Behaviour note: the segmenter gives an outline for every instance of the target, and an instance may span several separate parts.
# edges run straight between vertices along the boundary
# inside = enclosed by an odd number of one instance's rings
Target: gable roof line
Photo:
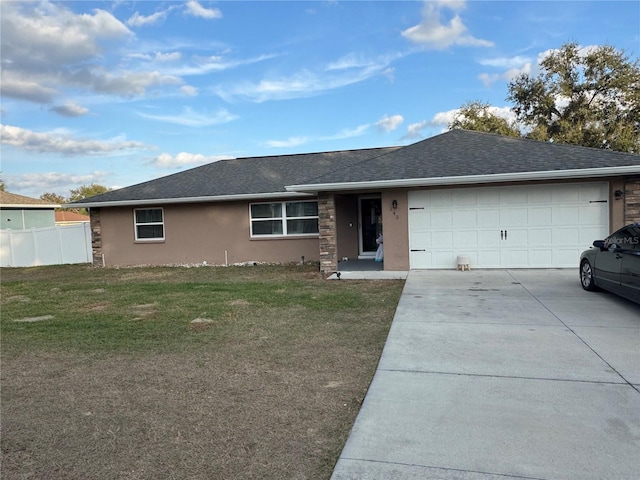
[[[302,198],[314,195],[308,193],[294,192],[276,192],[274,193],[226,195],[212,196],[182,197],[132,200],[113,201],[91,202],[74,202],[73,207],[85,208],[100,207],[113,207],[163,205],[176,204],[225,202],[232,201],[261,200],[270,200],[278,198]]]
[[[326,183],[293,185],[285,187],[288,192],[300,192],[315,193],[319,191],[335,191],[359,189],[428,186],[468,184],[478,184],[504,182],[583,178],[631,174],[640,174],[640,165],[633,166],[611,167],[544,171],[495,174],[437,177],[355,182]]]

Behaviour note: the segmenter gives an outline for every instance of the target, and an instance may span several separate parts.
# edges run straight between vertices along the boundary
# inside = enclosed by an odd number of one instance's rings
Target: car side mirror
[[[593,246],[598,248],[601,250],[605,250],[605,244],[604,240],[597,240],[593,242]]]

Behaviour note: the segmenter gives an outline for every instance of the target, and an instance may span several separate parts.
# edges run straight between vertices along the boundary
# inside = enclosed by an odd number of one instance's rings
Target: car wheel
[[[589,291],[593,291],[597,290],[594,280],[594,276],[592,266],[588,260],[583,260],[580,267],[580,276],[581,284],[583,289]]]

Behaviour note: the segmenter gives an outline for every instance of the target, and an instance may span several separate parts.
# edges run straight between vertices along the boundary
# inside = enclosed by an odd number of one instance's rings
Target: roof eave
[[[316,193],[320,191],[333,191],[416,187],[479,184],[490,183],[569,179],[614,176],[632,174],[640,174],[640,164],[631,166],[595,168],[530,172],[508,173],[481,175],[418,178],[412,179],[401,179],[374,181],[329,183],[291,185],[285,187],[287,191],[294,192]]]
[[[63,205],[51,204],[0,204],[0,208],[24,209],[52,209],[61,208]]]
[[[311,196],[307,193],[293,192],[285,192],[266,193],[252,194],[225,195],[215,196],[183,197],[175,198],[165,198],[132,200],[112,201],[96,202],[80,202],[69,204],[70,207],[87,208],[114,207],[157,205],[205,203],[239,201],[262,200],[267,200],[279,198],[302,197]]]

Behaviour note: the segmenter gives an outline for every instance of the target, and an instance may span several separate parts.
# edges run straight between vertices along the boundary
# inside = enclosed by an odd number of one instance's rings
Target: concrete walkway
[[[581,290],[577,270],[548,270],[410,271],[375,377],[331,479],[427,479],[496,480],[515,479],[636,480],[640,478],[640,306],[606,293],[591,293]]]

